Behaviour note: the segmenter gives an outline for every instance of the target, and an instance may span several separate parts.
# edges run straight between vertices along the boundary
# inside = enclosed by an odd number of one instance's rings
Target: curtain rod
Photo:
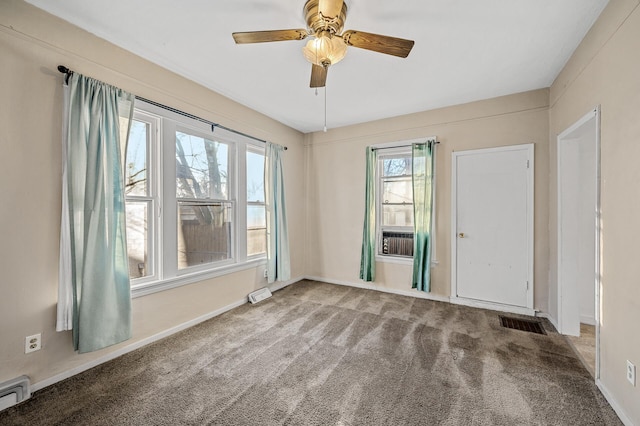
[[[202,118],[159,103],[136,95],[135,98],[139,100],[161,108],[192,119],[202,122],[211,126],[211,131],[215,133],[215,128],[220,128],[245,137],[255,140],[259,142],[266,143],[266,140],[260,139],[247,134],[210,121]],[[65,83],[68,83],[68,79],[74,72],[65,66],[59,65],[57,68],[60,73],[66,74]],[[285,145],[284,150],[288,149]]]
[[[409,147],[413,145],[414,144],[401,144],[399,145],[390,146],[384,147],[375,147],[371,149],[373,150],[380,150],[391,149]],[[437,141],[433,141],[435,145],[436,144],[440,144],[440,142],[436,140]]]

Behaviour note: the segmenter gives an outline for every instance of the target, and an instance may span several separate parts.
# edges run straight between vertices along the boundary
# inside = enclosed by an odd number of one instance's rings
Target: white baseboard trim
[[[86,363],[63,372],[41,381],[33,384],[30,389],[34,392],[80,373],[130,352],[196,325],[242,305],[248,302],[248,296],[241,299],[228,305],[168,329],[120,348],[103,356]],[[272,292],[276,291],[303,279],[304,278],[297,278],[284,282],[277,282],[268,286]]]
[[[528,308],[505,305],[502,304],[475,300],[456,297],[450,297],[450,303],[479,308],[503,312],[512,313],[531,316],[535,316],[535,310]]]
[[[558,323],[556,319],[549,314],[545,312],[536,312],[536,317],[544,318],[548,320],[553,325],[557,332],[558,331],[559,333]]]
[[[406,290],[394,289],[373,284],[369,284],[362,282],[357,282],[338,280],[322,277],[306,276],[305,279],[333,284],[359,288],[372,290],[399,295],[425,299],[444,302],[449,302],[449,297],[437,295],[430,293],[419,291],[414,289],[410,290]]]
[[[271,284],[267,285],[267,286],[272,293],[304,279],[304,277],[300,277],[286,281],[277,281]]]
[[[580,318],[580,323],[588,325],[595,326],[596,324],[595,318],[592,316],[585,316],[581,315]]]
[[[618,403],[613,397],[604,384],[598,379],[596,379],[596,384],[602,393],[605,398],[614,410],[622,422],[626,426],[634,426],[634,424],[622,408]]]

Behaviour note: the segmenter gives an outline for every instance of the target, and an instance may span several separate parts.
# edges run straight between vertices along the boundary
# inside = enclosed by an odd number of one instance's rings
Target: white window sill
[[[135,298],[152,294],[158,292],[205,280],[218,277],[245,270],[261,267],[266,268],[267,262],[265,257],[261,257],[248,260],[244,263],[221,266],[217,268],[208,270],[189,273],[159,281],[137,284],[139,285],[132,284],[131,297]]]
[[[386,256],[376,255],[375,259],[377,262],[397,264],[407,265],[412,266],[413,264],[413,258],[408,257],[390,256]],[[432,268],[438,265],[439,261],[435,259],[431,261],[431,266]]]

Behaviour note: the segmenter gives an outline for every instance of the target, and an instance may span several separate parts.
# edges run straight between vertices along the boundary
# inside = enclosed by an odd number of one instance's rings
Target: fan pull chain
[[[327,130],[327,88],[325,83],[324,92],[324,131],[326,134]]]

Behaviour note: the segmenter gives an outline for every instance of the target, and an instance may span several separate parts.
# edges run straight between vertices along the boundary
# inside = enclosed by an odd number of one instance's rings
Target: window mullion
[[[237,256],[238,262],[245,262],[247,259],[247,238],[246,234],[247,224],[247,166],[246,162],[247,154],[247,146],[245,142],[237,144],[237,177],[236,182],[237,206],[243,206],[236,209],[237,224],[236,228]]]
[[[162,250],[163,278],[167,278],[176,276],[178,271],[177,260],[177,248],[178,244],[177,239],[177,208],[176,185],[176,124],[170,120],[163,120],[162,133],[162,192]]]

